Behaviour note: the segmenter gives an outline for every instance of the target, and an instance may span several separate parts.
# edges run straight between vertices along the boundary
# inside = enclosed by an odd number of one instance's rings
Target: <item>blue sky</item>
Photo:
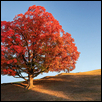
[[[45,7],[46,11],[52,13],[56,20],[57,19],[64,30],[66,32],[70,33],[75,40],[75,42],[79,52],[81,52],[80,56],[77,62],[75,70],[74,70],[70,73],[77,72],[81,72],[93,70],[97,69],[101,69],[101,1],[1,1],[1,21],[12,21],[15,16],[16,15],[22,13],[24,14],[28,9],[30,5],[31,6],[34,5],[41,6]],[[4,75],[6,76],[1,76],[1,83],[6,83],[10,82],[23,81],[23,79],[13,78],[12,76],[8,76]],[[55,72],[51,73],[40,75],[37,77],[35,78],[40,78],[46,76],[51,76],[59,74]]]

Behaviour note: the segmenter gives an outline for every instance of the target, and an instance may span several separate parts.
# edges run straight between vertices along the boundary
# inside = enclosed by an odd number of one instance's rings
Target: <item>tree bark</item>
[[[29,89],[33,88],[33,76],[34,75],[30,74],[28,76],[28,84],[27,89]]]

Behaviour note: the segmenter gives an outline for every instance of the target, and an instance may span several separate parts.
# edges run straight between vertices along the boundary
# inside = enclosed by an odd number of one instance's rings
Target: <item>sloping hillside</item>
[[[85,72],[71,73],[63,73],[57,75],[101,75],[101,69],[96,69],[98,70],[94,70]]]
[[[101,101],[101,70],[95,70],[93,71],[77,73],[62,73],[56,76],[50,76],[40,79],[38,79],[34,80],[34,88],[31,90],[24,89],[26,88],[27,83],[24,82],[16,83],[1,84],[1,101]]]

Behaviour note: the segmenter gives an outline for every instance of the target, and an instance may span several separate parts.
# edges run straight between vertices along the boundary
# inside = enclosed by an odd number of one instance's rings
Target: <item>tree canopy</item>
[[[40,74],[44,72],[55,71],[59,72],[62,71],[73,71],[71,70],[75,69],[75,65],[80,53],[77,51],[77,47],[75,46],[74,39],[70,36],[72,35],[68,33],[63,30],[61,25],[59,23],[53,16],[51,13],[45,11],[47,10],[44,7],[40,6],[33,5],[28,8],[28,11],[23,14],[19,14],[14,17],[13,21],[1,21],[1,74],[3,75],[7,74],[8,75],[17,76],[26,80],[27,81],[26,77],[23,76],[22,73],[25,73],[29,75],[32,75],[32,79],[33,78]]]

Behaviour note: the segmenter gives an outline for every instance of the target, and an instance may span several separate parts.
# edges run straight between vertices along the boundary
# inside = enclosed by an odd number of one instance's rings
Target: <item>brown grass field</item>
[[[1,84],[1,101],[101,101],[101,69],[97,70],[95,70],[87,72],[73,73],[62,73],[55,76],[51,76],[45,77],[41,79],[35,79],[34,82],[34,88],[33,88],[30,90],[28,90],[25,88],[27,84],[24,82],[9,83],[5,84]]]

